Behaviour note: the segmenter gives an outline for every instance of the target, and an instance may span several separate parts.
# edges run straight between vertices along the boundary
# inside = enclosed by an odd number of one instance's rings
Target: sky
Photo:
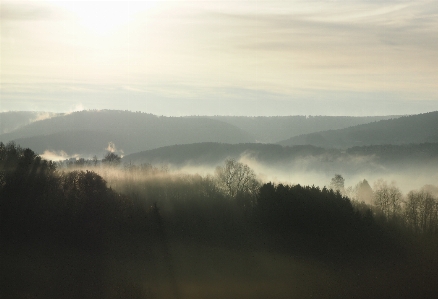
[[[0,111],[25,110],[68,112],[86,109],[110,109],[138,111],[171,116],[194,115],[238,115],[261,116],[286,115],[377,115],[412,114],[438,110],[438,1],[384,1],[364,0],[334,1],[178,1],[44,1],[0,0]]]

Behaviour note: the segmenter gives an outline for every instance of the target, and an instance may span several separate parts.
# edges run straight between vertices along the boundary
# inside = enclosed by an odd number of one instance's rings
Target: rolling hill
[[[389,118],[389,116],[381,117],[334,117],[322,116],[250,117],[226,116],[166,117],[136,112],[107,110],[78,111],[70,114],[61,114],[34,112],[8,112],[0,114],[3,132],[0,136],[0,141],[5,142],[14,141],[23,147],[30,147],[40,154],[47,150],[52,151],[63,151],[70,155],[77,154],[83,156],[96,155],[102,155],[109,142],[113,142],[117,148],[127,154],[174,144],[185,144],[205,142],[237,143],[258,142],[271,142],[297,135],[329,128],[343,128],[351,125]]]
[[[181,166],[186,164],[203,165],[216,165],[221,163],[228,158],[238,159],[245,155],[254,159],[265,162],[280,162],[300,157],[321,155],[329,151],[312,146],[305,146],[285,147],[275,144],[247,143],[231,144],[207,142],[205,143],[200,143],[168,146],[140,152],[125,156],[123,160],[128,163],[139,164],[145,163],[158,164],[172,164],[177,166]],[[330,151],[334,153],[339,151]]]
[[[138,165],[143,163],[158,164],[171,164],[177,167],[187,165],[207,165],[214,166],[220,164],[227,158],[239,159],[243,158],[277,167],[288,167],[292,164],[305,162],[309,165],[313,163],[314,167],[324,168],[324,165],[348,164],[352,167],[368,167],[371,162],[374,167],[398,167],[402,164],[406,166],[423,165],[430,163],[438,164],[438,143],[409,144],[405,145],[376,145],[350,148],[346,150],[336,149],[326,149],[309,145],[300,145],[289,147],[273,144],[247,143],[243,144],[228,144],[207,142],[209,143],[201,143],[167,146],[128,155],[123,158],[124,162]]]
[[[269,143],[274,143],[296,136],[326,130],[334,130],[367,123],[401,117],[399,116],[370,116],[362,117],[340,116],[279,116],[267,117],[263,116],[257,117],[233,116],[211,116],[210,118],[225,122],[235,126],[251,134],[258,142]]]
[[[44,119],[62,115],[57,113],[49,112],[27,111],[12,111],[8,112],[0,112],[0,134],[8,133],[33,122]]]
[[[328,148],[348,148],[356,146],[375,145],[391,144],[396,145],[415,143],[438,142],[438,111],[433,112],[408,116],[359,125],[343,129],[323,131],[314,133],[301,135],[280,142],[278,143],[285,146],[302,145],[311,145]]]
[[[215,142],[235,143],[244,142],[254,142],[254,138],[247,133],[236,127],[220,121],[206,118],[161,117],[150,114],[121,111],[104,110],[100,111],[83,111],[35,122],[8,133],[0,135],[0,142],[14,141],[23,147],[29,147],[42,154],[45,150],[56,151],[63,151],[70,155],[74,154],[89,155],[103,153],[109,142],[113,142],[119,150],[129,153],[170,145],[210,141]]]

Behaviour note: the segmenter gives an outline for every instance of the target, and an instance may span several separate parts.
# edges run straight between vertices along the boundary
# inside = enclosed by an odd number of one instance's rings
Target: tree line
[[[427,188],[410,191],[405,197],[394,183],[390,184],[383,180],[377,181],[372,189],[366,180],[361,181],[355,187],[344,188],[344,177],[338,174],[334,176],[328,188],[262,183],[250,167],[233,159],[226,160],[224,164],[217,167],[215,173],[204,177],[197,175],[176,175],[169,173],[165,167],[158,168],[148,164],[136,165],[126,164],[121,168],[121,157],[110,151],[99,161],[96,156],[89,160],[81,159],[68,160],[58,163],[44,160],[29,149],[23,149],[13,143],[6,144],[0,143],[0,180],[2,203],[2,221],[16,221],[15,228],[32,221],[39,223],[52,218],[51,212],[72,217],[81,212],[99,215],[96,219],[108,213],[114,213],[118,210],[120,215],[107,216],[112,219],[118,219],[123,215],[127,215],[126,210],[145,211],[156,203],[162,208],[162,213],[176,214],[168,219],[181,219],[188,206],[195,210],[202,206],[214,205],[214,201],[221,204],[224,210],[228,210],[229,223],[234,223],[250,217],[253,222],[265,223],[269,227],[266,216],[275,223],[281,221],[283,213],[287,213],[288,224],[281,226],[290,228],[292,222],[303,225],[311,218],[321,221],[327,218],[333,228],[341,219],[343,214],[353,218],[356,212],[360,215],[368,223],[375,218],[383,218],[387,221],[397,222],[418,234],[436,234],[438,230],[438,198]],[[21,216],[13,214],[21,209],[27,210]],[[326,228],[327,224],[317,224],[317,227]],[[336,214],[334,218],[328,218],[329,213]],[[315,200],[319,195],[324,200]],[[120,169],[113,173],[110,169]],[[183,213],[177,216],[175,211]],[[33,213],[34,217],[26,217]],[[202,222],[210,222],[207,218]],[[306,214],[309,210],[312,214]]]
[[[282,184],[265,183],[258,180],[253,170],[238,161],[229,160],[217,167],[215,173],[207,176],[183,174],[173,174],[167,170],[147,165],[133,165],[107,164],[81,169],[61,167],[56,163],[42,159],[31,150],[22,148],[12,143],[6,144],[0,143],[0,241],[16,249],[34,246],[40,242],[66,248],[74,248],[92,260],[90,264],[99,278],[105,273],[105,266],[110,260],[128,256],[140,256],[144,267],[153,274],[158,260],[164,261],[168,277],[173,277],[171,257],[168,249],[170,241],[201,246],[217,246],[245,252],[265,251],[316,259],[325,263],[344,267],[356,263],[364,267],[401,266],[415,263],[411,257],[415,235],[406,234],[395,219],[409,209],[420,212],[405,222],[417,228],[420,235],[428,230],[433,217],[420,215],[430,208],[423,199],[418,199],[418,193],[412,193],[413,202],[400,210],[391,201],[380,206],[362,205],[335,188],[343,184],[342,176],[334,177],[333,188]],[[415,243],[417,256],[428,252],[426,257],[414,260],[419,270],[412,275],[419,278],[419,287],[434,288],[421,269],[432,269],[436,264],[434,247],[424,243]],[[383,184],[371,191],[375,198],[398,193],[382,191],[391,186]],[[103,285],[88,298],[105,297],[98,294],[109,286]],[[85,279],[88,287],[93,288],[104,282]],[[9,294],[14,294],[14,283],[12,278]],[[436,235],[429,235],[430,240],[437,240]]]
[[[372,188],[366,179],[362,180],[353,187],[344,188],[345,181],[341,174],[336,174],[331,181],[330,186],[333,190],[337,190],[346,196],[348,196],[358,208],[361,206],[370,208],[376,216],[382,217],[387,221],[395,222],[399,225],[412,231],[417,234],[430,235],[438,235],[438,188],[431,185],[426,185],[418,190],[412,190],[404,195],[394,182],[389,183],[383,179],[378,180],[374,183]]]
[[[59,169],[54,162],[43,160],[30,149],[23,149],[13,143],[0,144],[0,185],[2,237],[32,238],[39,235],[62,236],[62,240],[78,244],[97,244],[110,236],[130,236],[137,233],[152,236],[158,233],[156,219],[164,219],[169,235],[182,240],[196,240],[200,242],[247,246],[256,246],[268,243],[271,247],[306,252],[310,248],[325,254],[345,251],[354,254],[370,246],[377,246],[384,237],[374,220],[374,215],[370,207],[359,213],[349,198],[332,189],[306,186],[263,183],[258,180],[253,170],[246,165],[231,159],[216,168],[214,175],[201,176],[184,174],[174,175],[163,169],[154,168],[150,165],[127,165],[119,170],[115,170],[120,161],[115,153],[108,153],[100,163],[107,166],[88,170]],[[414,223],[423,229],[425,224],[421,217]],[[275,235],[280,236],[268,242],[263,238],[270,238]],[[94,159],[84,165],[97,165]]]

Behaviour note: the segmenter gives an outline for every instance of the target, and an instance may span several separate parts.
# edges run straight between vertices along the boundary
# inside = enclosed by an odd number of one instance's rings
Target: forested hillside
[[[245,143],[252,142],[273,143],[297,135],[329,129],[337,129],[393,117],[389,116],[367,117],[292,116],[278,117],[199,116],[195,117],[166,117],[143,113],[138,113],[126,111],[104,110],[100,111],[83,111],[65,114],[26,112],[6,112],[0,114],[0,141],[7,142],[13,140],[23,146],[33,148],[36,152],[41,154],[45,151],[62,151],[69,155],[78,155],[88,156],[94,154],[102,154],[110,141],[114,143],[119,149],[128,154],[169,145],[199,142]],[[57,118],[50,118],[56,114]]]
[[[290,172],[297,171],[297,166],[302,171],[304,166],[307,171],[327,171],[328,167],[332,167],[332,172],[353,173],[369,172],[373,171],[378,173],[402,170],[438,167],[438,143],[430,143],[399,145],[381,145],[353,147],[346,150],[334,149],[326,149],[309,145],[301,145],[286,147],[274,144],[264,144],[250,143],[242,144],[204,143],[177,145],[164,147],[128,155],[123,158],[123,162],[138,164],[144,163],[159,164],[169,164],[177,167],[181,167],[186,165],[211,166],[221,163],[228,158],[239,159],[244,158],[280,170],[284,170],[289,168]]]
[[[395,298],[433,298],[437,291],[436,278],[436,250],[438,227],[438,199],[426,189],[409,192],[404,203],[399,189],[383,181],[371,190],[375,205],[371,206],[352,200],[336,190],[311,186],[276,184],[260,181],[249,166],[230,159],[217,167],[215,174],[207,176],[176,174],[150,167],[105,163],[84,164],[78,168],[59,168],[58,164],[43,160],[31,150],[0,142],[0,256],[2,267],[0,275],[0,291],[5,298],[203,298],[217,296],[235,298],[305,298]],[[290,277],[296,281],[291,285]]]
[[[256,138],[257,142],[270,143],[274,143],[296,136],[326,130],[333,130],[345,128],[356,125],[369,123],[381,120],[397,118],[401,116],[368,116],[362,117],[340,116],[305,116],[297,115],[295,116],[250,117],[240,116],[211,116],[210,118],[216,119],[233,125],[249,133]]]
[[[343,129],[325,131],[297,136],[280,142],[279,144],[288,146],[297,145],[311,145],[329,148],[347,148],[357,146],[391,144],[403,144],[433,142],[438,142],[438,111],[402,117],[396,119],[384,120],[367,124],[359,125]]]
[[[60,116],[61,114],[50,112],[25,111],[10,111],[8,112],[0,112],[0,134],[7,133],[29,124],[36,121],[56,116]]]
[[[326,153],[339,154],[339,151],[329,151],[322,148],[311,146],[305,146],[285,147],[275,144],[249,143],[232,144],[220,143],[213,143],[200,143],[168,146],[132,154],[125,156],[123,161],[139,164],[143,163],[162,164],[171,164],[179,166],[187,164],[202,165],[214,165],[222,162],[228,158],[233,158],[238,159],[244,155],[247,155],[261,162],[282,163],[292,159],[309,156],[318,156]]]
[[[56,151],[63,151],[71,155],[80,153],[86,155],[103,154],[109,142],[114,143],[118,149],[128,153],[170,145],[209,141],[230,143],[253,142],[254,140],[249,134],[234,126],[220,121],[206,118],[161,117],[150,114],[121,111],[103,110],[101,111],[81,111],[58,117],[35,122],[9,133],[0,135],[0,141],[7,142],[13,140],[24,147],[32,147],[41,155],[45,150]]]

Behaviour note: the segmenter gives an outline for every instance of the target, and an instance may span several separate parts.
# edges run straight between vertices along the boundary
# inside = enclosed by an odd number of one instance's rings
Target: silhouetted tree
[[[116,154],[112,152],[108,152],[105,156],[102,161],[103,164],[109,166],[118,166],[121,162],[121,157]]]
[[[335,174],[335,175],[331,180],[330,184],[330,188],[334,190],[334,191],[338,191],[342,193],[344,191],[344,187],[345,179],[339,174]]]
[[[379,179],[374,185],[374,205],[379,208],[388,219],[393,218],[399,215],[401,211],[402,195],[400,189],[394,184],[396,183],[388,184],[385,180]]]
[[[98,163],[98,160],[96,155],[94,155],[92,159],[92,165],[96,167]]]
[[[374,245],[372,238],[379,239],[379,232],[373,227],[373,216],[369,211],[362,214],[357,212],[353,207],[349,199],[330,189],[311,186],[289,185],[267,183],[260,188],[255,215],[262,228],[274,236],[276,241],[291,249],[300,249],[309,252],[317,252],[324,255],[329,254],[339,257],[343,254],[351,254]]]
[[[372,203],[373,197],[373,191],[367,180],[363,179],[365,180],[359,182],[356,186],[355,188],[356,198],[357,201],[361,202],[370,203],[368,204]]]
[[[437,232],[438,226],[438,201],[427,191],[422,190],[420,191],[410,191],[407,196],[406,204],[404,210],[404,215],[407,223],[415,232],[420,233],[433,233]]]

